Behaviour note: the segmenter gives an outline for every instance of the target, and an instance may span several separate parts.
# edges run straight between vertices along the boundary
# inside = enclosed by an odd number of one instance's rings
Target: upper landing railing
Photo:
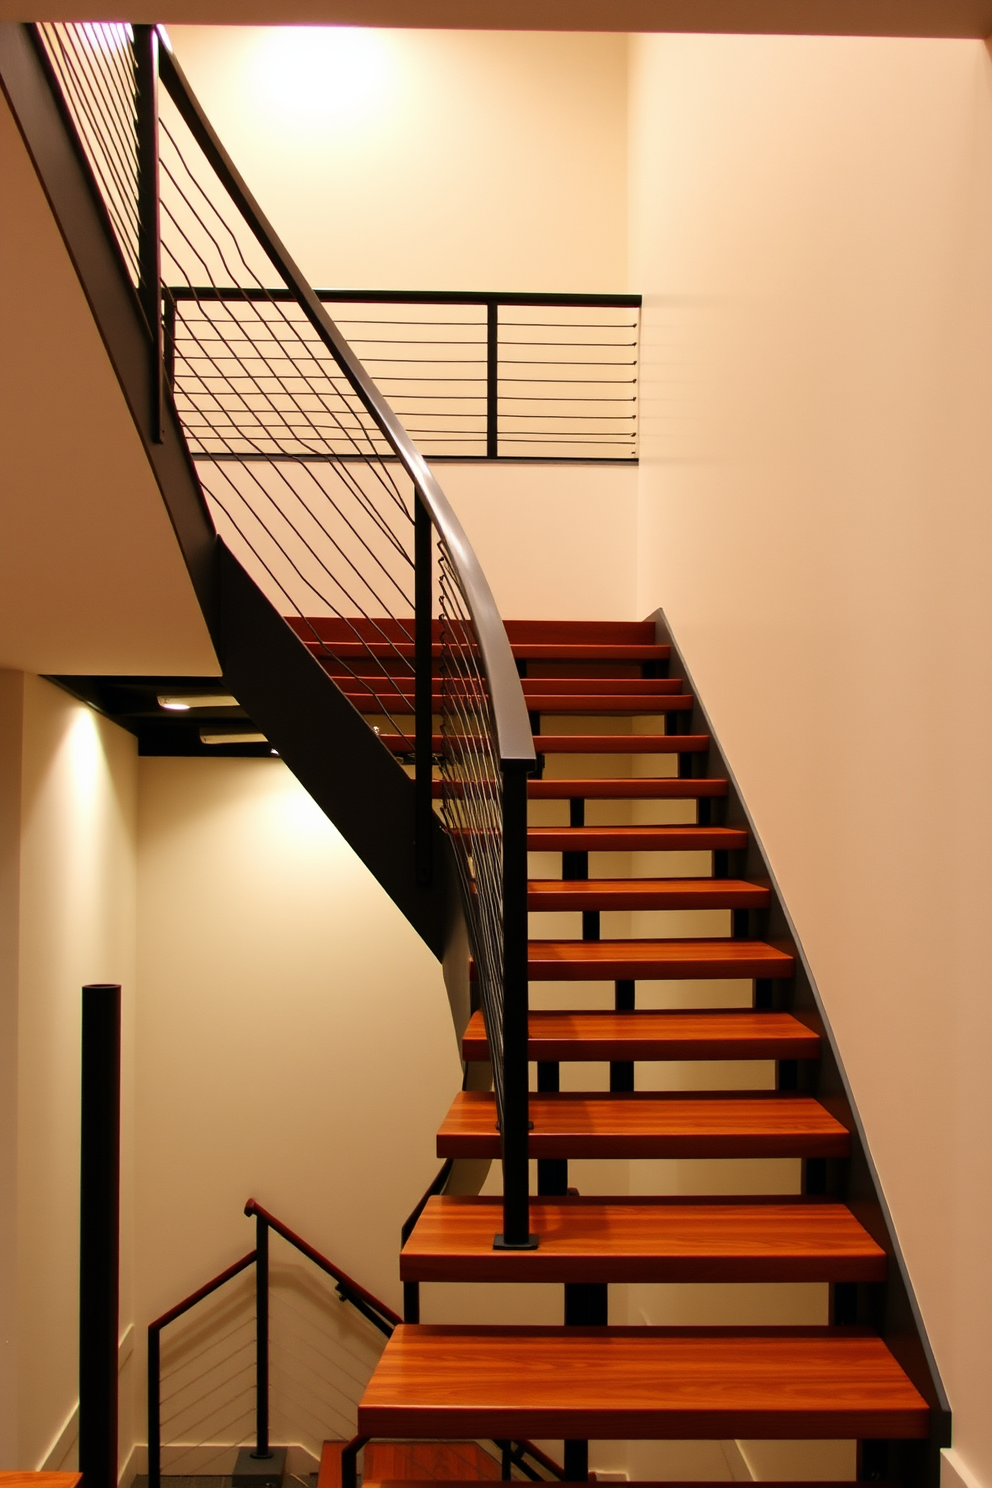
[[[426,460],[266,219],[207,119],[158,26],[111,23],[50,23],[27,28],[36,59],[86,170],[107,243],[134,289],[147,327],[150,446],[184,438],[218,535],[262,593],[330,672],[374,693],[414,768],[416,877],[428,886],[433,876],[433,784],[437,770],[491,1051],[504,1169],[504,1244],[528,1245],[526,779],[537,763],[527,710],[507,636],[479,561]],[[227,633],[213,582],[202,567],[192,574],[223,662]],[[340,769],[329,737],[319,748],[328,770]],[[409,851],[397,828],[395,852]],[[383,748],[368,731],[368,750]],[[133,408],[142,400],[125,387]]]
[[[316,290],[317,294],[422,452],[434,460],[547,460],[592,463],[634,463],[637,455],[637,396],[640,295],[559,294]],[[226,459],[210,428],[198,419],[198,401],[216,376],[202,349],[217,336],[229,346],[244,290],[176,287],[165,299],[165,337],[168,374],[191,441],[202,430],[202,447],[193,446],[198,456]],[[279,459],[301,453],[299,441],[275,430],[260,458]],[[271,292],[276,300],[289,300],[288,292]]]

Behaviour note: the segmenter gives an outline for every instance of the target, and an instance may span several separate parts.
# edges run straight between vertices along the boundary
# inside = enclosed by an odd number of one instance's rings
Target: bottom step
[[[930,1409],[878,1336],[860,1328],[628,1328],[466,1327],[406,1324],[396,1327],[358,1407],[358,1434],[370,1437],[518,1437],[564,1439],[925,1438]]]

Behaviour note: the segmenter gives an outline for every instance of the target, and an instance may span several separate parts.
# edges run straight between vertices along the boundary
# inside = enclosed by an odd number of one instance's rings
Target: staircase
[[[857,1135],[848,1105],[821,1078],[825,1039],[819,1011],[796,993],[796,946],[774,929],[772,884],[679,661],[649,623],[507,625],[532,722],[541,775],[530,781],[527,844],[546,874],[530,879],[528,1060],[537,1068],[529,1109],[538,1194],[529,1208],[536,1249],[493,1249],[502,1211],[499,1197],[431,1196],[399,1257],[409,1319],[393,1336],[358,1409],[362,1437],[522,1436],[563,1439],[567,1477],[586,1478],[588,1439],[856,1438],[860,1477],[920,1477],[931,1425],[929,1402],[877,1330],[892,1251],[876,1209],[844,1202]],[[628,1282],[826,1282],[830,1307],[820,1326],[661,1327],[610,1325],[610,1287]],[[747,1195],[745,1179],[703,1196],[578,1194],[569,1184],[569,1161],[580,1159],[797,1159],[791,1192]],[[563,1287],[562,1327],[451,1327],[419,1322],[419,1283],[444,1282],[552,1282]],[[458,1092],[436,1138],[438,1158],[496,1158],[501,1150],[493,1096],[477,1087]],[[468,1066],[490,1057],[483,1018],[474,1012],[462,1040]],[[741,1089],[737,1061],[769,1061],[766,1089]],[[721,1061],[725,1075],[710,1089],[684,1071],[689,1061]],[[681,1063],[681,1079],[657,1081],[658,1065]]]
[[[589,1440],[856,1439],[859,1479],[935,1488],[950,1417],[887,1209],[815,985],[740,795],[663,615],[641,623],[502,623],[480,565],[434,475],[259,209],[154,26],[50,24],[0,27],[0,78],[83,286],[166,505],[230,691],[443,963],[467,1073],[437,1136],[437,1153],[460,1177],[431,1191],[401,1253],[405,1308],[358,1409],[359,1438],[339,1453],[343,1488],[354,1488],[357,1450],[371,1439],[560,1439],[569,1481],[587,1478]],[[740,1326],[611,1325],[611,1284],[794,1282],[824,1283],[830,1300],[818,1325]],[[562,1325],[451,1327],[419,1321],[421,1281],[560,1283]],[[697,1196],[576,1193],[568,1164],[587,1161],[720,1161],[720,1180]],[[746,1192],[755,1160],[793,1163],[787,1193]],[[465,1164],[503,1163],[503,1194],[466,1192]],[[109,185],[113,138],[126,143]],[[756,1089],[755,1062],[774,1072]]]

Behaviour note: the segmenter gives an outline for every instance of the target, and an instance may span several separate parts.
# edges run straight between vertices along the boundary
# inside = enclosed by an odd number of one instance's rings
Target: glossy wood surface
[[[639,979],[693,979],[731,977],[790,978],[794,973],[794,958],[762,941],[695,939],[691,940],[559,941],[532,940],[528,947],[528,967],[531,980],[562,980]]]
[[[552,734],[543,732],[535,736],[535,748],[546,753],[618,754],[669,754],[706,752],[709,747],[709,736],[704,734]]]
[[[747,846],[748,832],[735,828],[675,824],[647,826],[528,827],[527,842],[529,851],[595,851],[740,850]]]
[[[23,1471],[0,1471],[0,1488],[76,1488],[82,1481],[82,1475],[77,1472]]]
[[[845,1157],[850,1150],[849,1131],[823,1106],[812,1098],[784,1093],[675,1094],[651,1092],[625,1095],[568,1092],[554,1095],[532,1094],[529,1103],[531,1156],[536,1158],[761,1157]],[[437,1157],[497,1157],[500,1153],[494,1097],[490,1092],[459,1091],[437,1134]]]
[[[773,1330],[620,1328],[616,1329],[487,1328],[403,1325],[394,1332],[358,1408],[358,1432],[370,1436],[524,1435],[536,1438],[656,1439],[741,1438],[920,1438],[927,1434],[929,1414],[926,1404],[879,1338],[860,1330],[792,1329]]]
[[[528,886],[528,907],[533,911],[576,911],[594,909],[635,910],[741,908],[765,908],[771,899],[768,887],[731,879],[697,879],[677,878],[611,880],[531,880]]]
[[[365,1447],[362,1480],[363,1488],[384,1481],[400,1481],[407,1485],[411,1482],[467,1480],[477,1484],[481,1481],[500,1481],[501,1461],[474,1441],[454,1442],[410,1441],[406,1442],[371,1442]]]
[[[326,1440],[322,1446],[316,1488],[341,1488],[342,1480],[341,1456],[347,1443],[342,1440]]]
[[[670,735],[548,734],[542,733],[533,737],[537,752],[552,753],[604,754],[663,754],[702,753],[709,749],[709,735],[674,734]],[[382,732],[379,737],[382,744],[393,752],[406,753],[412,749],[412,737],[406,738],[399,734]],[[439,732],[431,735],[434,753],[443,753],[444,739]]]
[[[536,1251],[495,1251],[492,1242],[502,1220],[499,1197],[432,1197],[401,1254],[400,1273],[403,1281],[643,1282],[882,1281],[886,1274],[886,1255],[843,1204],[802,1200],[697,1202],[691,1200],[531,1199],[531,1228],[541,1241]]]
[[[661,695],[649,698],[639,695],[621,693],[618,688],[613,694],[587,694],[578,689],[569,694],[545,693],[526,695],[526,707],[533,713],[556,714],[657,715],[690,711],[693,705],[693,698],[683,695]],[[366,713],[390,712],[404,713],[414,710],[413,690],[385,688],[378,684],[374,688],[342,686],[342,691],[359,711]],[[434,711],[439,712],[445,698],[439,691],[433,694]]]
[[[530,1011],[528,1057],[534,1061],[784,1059],[816,1059],[820,1054],[819,1036],[788,1012],[733,1010],[676,1011]],[[488,1060],[489,1050],[481,1011],[473,1013],[462,1041],[462,1055],[466,1061]]]
[[[727,782],[724,778],[698,779],[671,777],[593,778],[555,779],[551,778],[533,779],[528,782],[528,797],[534,799],[579,799],[602,798],[638,799],[696,799],[706,797],[721,797],[727,795]]]

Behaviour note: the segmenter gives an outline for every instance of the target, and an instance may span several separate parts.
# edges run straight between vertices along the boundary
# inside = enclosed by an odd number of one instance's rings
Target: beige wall
[[[136,750],[133,738],[37,677],[0,672],[3,798],[3,982],[0,993],[4,1118],[0,1134],[0,1171],[5,1185],[3,1222],[9,1309],[3,1319],[3,1373],[16,1371],[16,1384],[5,1396],[2,1465],[11,1468],[59,1467],[74,1457],[77,1346],[80,987],[89,981],[123,983],[123,1068],[125,1113],[131,1098],[134,982]],[[132,1133],[125,1114],[122,1153],[122,1334],[130,1324]],[[129,1364],[122,1375],[122,1437],[131,1440]]]
[[[632,44],[632,282],[646,294],[642,402],[645,436],[641,486],[639,610],[665,607],[744,791],[827,1004],[955,1413],[955,1461],[960,1471],[992,1479],[992,1431],[987,1408],[992,1308],[988,1251],[992,1099],[984,1060],[992,1022],[985,940],[992,876],[985,844],[991,822],[986,745],[992,720],[988,654],[992,625],[989,409],[992,391],[992,67],[981,43],[653,37]]]
[[[280,760],[141,759],[140,763],[139,890],[138,1144],[142,1154],[137,1198],[138,1312],[143,1319],[162,1311],[250,1247],[253,1232],[241,1209],[252,1195],[394,1307],[400,1300],[397,1266],[400,1224],[435,1174],[434,1132],[462,1078],[439,964]]]
[[[638,618],[636,584],[637,467],[554,465],[503,465],[455,463],[438,465],[434,471],[463,524],[490,583],[502,616],[514,619],[595,619],[626,620]]]
[[[170,33],[177,55],[226,145],[305,274],[319,286],[416,289],[623,291],[626,286],[626,38],[575,34],[176,26]]]

